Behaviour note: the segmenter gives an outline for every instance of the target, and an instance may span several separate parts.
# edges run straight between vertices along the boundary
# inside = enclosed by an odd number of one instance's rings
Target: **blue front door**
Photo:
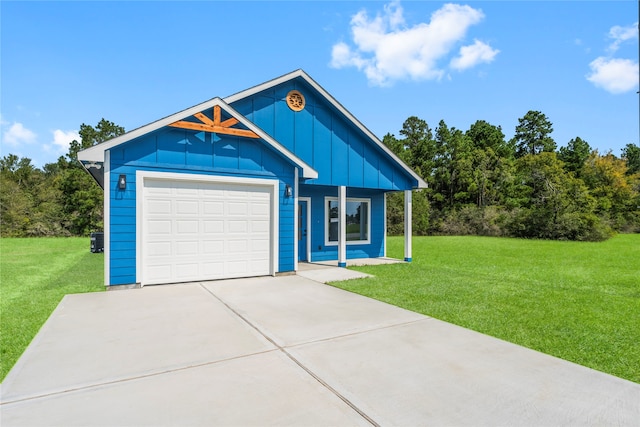
[[[308,261],[307,256],[307,237],[308,233],[307,226],[307,201],[299,201],[298,204],[298,261]]]

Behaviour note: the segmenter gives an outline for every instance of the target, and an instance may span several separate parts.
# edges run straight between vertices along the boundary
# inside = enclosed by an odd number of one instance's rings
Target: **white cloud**
[[[620,47],[623,42],[638,38],[638,22],[626,27],[618,26],[611,27],[608,35],[613,41],[607,48],[608,56],[601,56],[592,61],[589,65],[591,73],[586,75],[587,80],[599,87],[613,94],[619,94],[634,90],[638,87],[640,70],[638,62],[632,59],[614,58],[612,56]]]
[[[491,63],[499,52],[499,50],[491,48],[490,46],[476,39],[472,45],[464,46],[460,48],[459,55],[453,59],[450,64],[451,67],[458,70],[464,70],[475,66],[481,63]]]
[[[638,22],[637,22],[628,27],[616,26],[612,27],[609,32],[609,37],[614,40],[608,48],[609,52],[614,52],[618,50],[621,44],[625,41],[633,39],[638,37]]]
[[[377,14],[375,18],[370,18],[363,9],[351,18],[351,26],[354,48],[341,41],[332,47],[332,57],[330,65],[335,68],[354,67],[364,72],[371,84],[383,86],[392,84],[396,80],[409,78],[414,80],[439,79],[445,75],[445,70],[438,67],[437,62],[450,53],[454,46],[463,39],[468,29],[482,20],[485,16],[481,11],[466,5],[446,4],[432,14],[430,23],[421,23],[407,28],[399,1],[394,1],[384,6],[383,14]],[[492,49],[487,45],[482,43],[486,48]]]
[[[54,151],[58,153],[68,153],[70,143],[74,140],[80,141],[80,136],[77,131],[64,131],[59,129],[52,131],[53,136],[53,140],[50,145],[45,147],[45,150],[50,151]]]
[[[24,127],[23,123],[14,122],[7,130],[3,132],[3,143],[7,144],[14,147],[25,144],[30,144],[36,141],[37,135],[32,131]]]
[[[600,87],[609,92],[615,94],[623,93],[633,90],[638,86],[639,74],[639,63],[628,59],[621,59],[613,58],[599,57],[590,63],[591,73],[586,76],[588,81],[592,82],[595,86]]]

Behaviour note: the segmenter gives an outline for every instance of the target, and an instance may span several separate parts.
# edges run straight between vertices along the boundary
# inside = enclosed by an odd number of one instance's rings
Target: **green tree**
[[[553,131],[553,125],[545,115],[539,111],[528,111],[524,117],[518,119],[519,122],[515,129],[515,134],[511,141],[512,144],[515,148],[515,152],[517,159],[528,154],[538,154],[542,152],[553,152],[556,148],[556,142],[549,136]]]
[[[0,159],[0,214],[2,218],[0,225],[0,235],[6,236],[22,237],[64,235],[60,205],[59,193],[52,183],[55,176],[43,172],[32,165],[30,158],[19,158],[12,154]]]
[[[114,123],[103,118],[95,127],[85,124],[81,124],[79,132],[81,139],[80,141],[75,140],[70,143],[69,152],[67,156],[70,161],[77,161],[77,152],[90,147],[114,138],[125,133],[125,129],[123,127],[119,126]]]
[[[594,213],[595,201],[589,193],[588,189],[581,180],[564,171],[562,163],[554,152],[544,152],[537,155],[529,154],[517,160],[518,178],[528,189],[529,195],[528,201],[517,212],[511,224],[511,230],[516,236],[568,240],[604,240],[610,236],[610,230]]]
[[[570,140],[566,147],[561,147],[558,153],[558,157],[564,164],[565,170],[572,172],[579,178],[585,162],[591,153],[592,149],[588,143],[579,137],[575,138]]]
[[[640,199],[638,192],[640,178],[637,174],[629,175],[626,162],[610,153],[601,155],[595,150],[586,161],[583,171],[583,177],[584,181],[597,201],[596,212],[604,218],[608,220],[614,229],[622,231],[632,231],[640,228],[640,211],[637,206]]]
[[[382,142],[395,154],[400,158],[406,163],[405,157],[407,153],[405,148],[401,141],[396,138],[394,134],[387,133],[383,138]]]
[[[404,149],[406,154],[403,160],[424,179],[428,181],[434,167],[435,143],[433,139],[433,133],[426,121],[414,116],[410,116],[403,124],[402,128],[399,133],[404,137],[399,141]]]
[[[470,192],[473,196],[477,206],[481,208],[498,203],[503,199],[504,188],[511,175],[513,152],[513,147],[506,142],[501,127],[492,125],[480,119],[474,123],[466,133],[472,145],[472,166],[473,182],[470,188]]]
[[[124,128],[116,125],[112,122],[103,119],[94,127],[83,123],[80,127],[80,141],[75,140],[71,142],[68,156],[59,158],[56,167],[60,172],[57,178],[56,183],[61,193],[61,201],[69,232],[74,235],[87,235],[93,231],[102,229],[103,213],[103,191],[98,187],[93,179],[82,167],[77,160],[77,152],[118,136],[124,133]]]
[[[473,182],[473,172],[472,147],[470,138],[461,131],[455,128],[449,128],[442,119],[436,129],[436,151],[432,198],[438,208],[445,211],[464,204],[473,203],[469,190]]]
[[[4,237],[22,237],[26,235],[26,231],[28,227],[29,217],[34,205],[30,194],[23,189],[17,182],[12,179],[10,175],[4,172],[0,174],[0,234]]]
[[[627,164],[627,172],[629,175],[633,174],[640,173],[640,146],[633,144],[627,144],[622,151],[622,156],[625,160]]]

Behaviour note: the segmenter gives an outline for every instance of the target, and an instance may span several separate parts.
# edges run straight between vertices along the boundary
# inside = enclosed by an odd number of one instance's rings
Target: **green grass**
[[[0,242],[0,381],[2,381],[65,294],[98,291],[104,290],[104,255],[90,253],[90,238],[34,238],[30,239],[2,238]]]
[[[640,235],[619,235],[603,243],[564,242],[476,237],[414,237],[413,242],[413,263],[355,268],[377,276],[370,279],[353,280],[333,284],[339,287],[490,335],[636,382],[640,382]],[[403,258],[403,238],[389,238],[388,256]]]

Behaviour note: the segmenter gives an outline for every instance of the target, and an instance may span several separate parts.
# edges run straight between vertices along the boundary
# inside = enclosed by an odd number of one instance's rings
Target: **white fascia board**
[[[163,127],[212,107],[219,106],[253,132],[301,169],[303,178],[314,179],[318,178],[318,172],[287,149],[239,113],[220,98],[218,97],[212,99],[131,131],[107,141],[78,152],[78,160],[90,162],[103,162],[105,151],[139,137],[152,132]]]
[[[290,73],[240,92],[223,99],[229,104],[234,102],[298,77],[300,77],[315,89],[337,109],[341,113],[354,124],[369,138],[383,150],[388,155],[395,161],[409,174],[417,181],[417,188],[428,188],[427,183],[414,171],[410,168],[377,137],[343,106],[321,86],[306,73],[303,70],[299,69]]]
[[[229,104],[241,99],[248,97],[267,89],[271,88],[288,81],[293,79],[297,77],[302,77],[306,80],[310,80],[310,78],[303,70],[299,69],[298,70],[288,73],[284,75],[268,81],[224,98],[224,101]]]

